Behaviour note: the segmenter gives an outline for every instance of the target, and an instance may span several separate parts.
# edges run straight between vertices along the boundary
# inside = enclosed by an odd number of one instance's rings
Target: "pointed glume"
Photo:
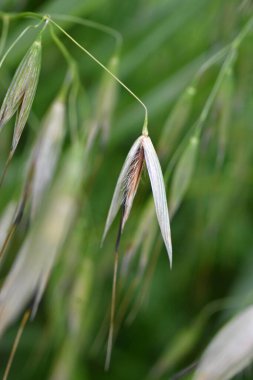
[[[123,199],[123,212],[124,210],[122,221],[122,232],[124,227],[124,226],[131,210],[132,204],[138,187],[143,167],[144,161],[144,152],[143,147],[141,142],[140,145],[129,167],[124,186]]]

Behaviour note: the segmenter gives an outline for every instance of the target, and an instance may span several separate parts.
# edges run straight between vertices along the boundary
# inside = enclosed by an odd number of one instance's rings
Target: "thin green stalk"
[[[8,16],[4,16],[2,22],[2,31],[0,41],[0,57],[3,51],[5,46],[8,33],[9,25],[9,18]]]
[[[210,94],[205,104],[195,125],[195,132],[196,136],[199,136],[202,130],[203,126],[204,123],[208,115],[216,97],[222,83],[226,74],[229,69],[233,64],[236,58],[236,53],[237,53],[235,48],[232,48],[228,54],[226,59],[222,66],[214,85]]]
[[[115,315],[116,293],[117,278],[118,268],[118,264],[119,254],[118,249],[116,249],[114,261],[114,273],[113,277],[112,296],[111,304],[110,321],[109,335],[108,338],[107,349],[105,365],[105,369],[106,371],[109,369],[111,358],[112,349],[113,341],[114,325],[115,323],[114,319]]]
[[[227,45],[225,46],[219,50],[203,63],[197,73],[193,82],[196,80],[198,80],[209,68],[221,60],[225,56],[229,49],[229,46]]]
[[[193,135],[197,138],[199,138],[203,128],[205,120],[206,120],[215,99],[228,70],[232,67],[236,58],[238,48],[251,29],[253,28],[253,17],[249,21],[241,31],[229,45],[228,48],[228,54],[223,64],[213,87],[210,94],[207,99],[198,119],[189,130],[178,147],[173,156],[169,164],[165,173],[165,181],[167,181],[170,174],[175,164],[178,160],[185,148],[185,146],[188,142],[190,137]],[[217,58],[219,58],[219,53],[218,51]]]
[[[63,85],[63,97],[70,86],[72,78],[74,81],[74,86],[73,90],[70,94],[74,94],[71,98],[72,110],[75,106],[79,87],[79,78],[76,61],[74,59],[70,54],[63,43],[61,41],[55,33],[52,25],[50,25],[50,33],[52,38],[54,42],[61,52],[65,59],[69,67],[70,75],[65,76],[65,81]],[[78,137],[77,124],[77,118],[76,111],[71,115],[70,119],[71,121],[75,120],[75,123],[71,122],[71,125],[75,125],[76,126],[71,128],[71,136],[73,140],[74,141],[78,140],[79,136]]]
[[[122,44],[123,39],[121,34],[116,30],[112,28],[94,21],[88,20],[80,17],[69,15],[53,14],[49,15],[56,19],[60,20],[64,22],[69,22],[89,27],[95,29],[99,30],[115,38],[118,48],[120,48]],[[0,12],[0,18],[16,19],[21,18],[41,19],[46,18],[50,17],[41,13],[27,12],[14,13]]]
[[[52,19],[50,19],[50,22],[66,36],[79,48],[84,52],[95,62],[102,68],[118,82],[121,86],[125,88],[125,90],[129,93],[141,104],[145,111],[144,122],[142,130],[143,135],[148,135],[148,111],[146,106],[135,93],[134,93],[116,76],[103,64],[92,54],[85,48],[80,44]]]
[[[70,22],[95,29],[103,32],[109,35],[115,39],[116,41],[116,45],[119,50],[122,45],[122,43],[123,39],[121,34],[116,30],[112,28],[94,21],[89,20],[80,18],[81,17],[55,14],[51,14],[52,18],[63,21],[64,22]]]
[[[19,12],[17,13],[13,12],[7,13],[9,12],[0,12],[0,18],[3,18],[7,16],[10,20],[13,19],[23,18],[27,18],[36,19],[36,20],[40,19],[40,20],[46,17],[48,17],[41,14],[32,12]]]
[[[238,49],[240,45],[249,32],[253,29],[253,17],[250,18],[250,19],[242,29],[240,33],[236,36],[231,45],[232,45],[232,48],[237,49]]]
[[[15,339],[14,342],[8,362],[3,376],[3,380],[7,380],[15,354],[20,340],[24,329],[27,322],[30,316],[30,311],[26,311],[24,315],[19,328]]]
[[[54,42],[61,52],[65,59],[69,67],[72,74],[73,78],[78,78],[77,70],[77,66],[76,62],[72,56],[70,54],[65,46],[60,40],[54,31],[54,30],[51,24],[50,27],[50,33],[52,38]]]
[[[11,51],[24,35],[31,29],[35,29],[39,27],[44,21],[43,18],[39,23],[35,25],[31,25],[25,28],[14,41],[5,53],[0,62],[0,68]]]

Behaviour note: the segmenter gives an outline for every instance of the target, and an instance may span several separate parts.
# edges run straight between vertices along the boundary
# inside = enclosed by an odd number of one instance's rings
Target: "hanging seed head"
[[[0,131],[17,111],[17,114],[14,131],[11,150],[13,153],[16,148],[23,130],[28,118],[34,98],[37,86],[41,64],[41,38],[39,37],[32,45],[17,68],[12,81],[2,104],[0,111]]]
[[[122,216],[119,234],[119,238],[123,230],[125,224],[130,212],[139,183],[144,162],[145,162],[151,183],[157,218],[165,245],[170,259],[170,263],[172,263],[172,250],[169,218],[166,194],[164,185],[162,172],[158,158],[150,138],[145,135],[141,135],[135,142],[129,152],[126,159],[117,182],[107,219],[102,241],[102,243],[120,207],[122,207]]]

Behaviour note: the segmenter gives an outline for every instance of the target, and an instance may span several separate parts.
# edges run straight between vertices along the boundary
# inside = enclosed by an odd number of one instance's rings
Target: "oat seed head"
[[[14,153],[28,118],[32,105],[37,87],[41,64],[41,37],[39,37],[32,45],[22,60],[17,69],[3,101],[0,111],[0,131],[17,111],[11,150]]]
[[[142,134],[135,142],[129,152],[118,179],[111,204],[108,215],[102,241],[102,243],[121,205],[123,208],[123,215],[121,225],[121,233],[129,215],[138,186],[144,161],[145,160],[151,184],[157,217],[163,239],[166,247],[170,262],[172,266],[172,250],[170,225],[166,193],[160,163],[150,138]]]

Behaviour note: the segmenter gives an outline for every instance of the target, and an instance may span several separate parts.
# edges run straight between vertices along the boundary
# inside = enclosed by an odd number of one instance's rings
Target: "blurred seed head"
[[[251,363],[253,359],[253,305],[239,314],[235,317],[221,329],[208,346],[201,359],[193,380],[228,380],[241,371]]]
[[[77,198],[83,174],[83,151],[81,146],[73,146],[62,163],[62,167],[60,172],[52,187],[50,192],[44,201],[40,211],[25,240],[9,273],[6,278],[0,293],[0,335],[4,331],[9,324],[15,319],[25,306],[34,295],[35,299],[33,306],[33,315],[34,315],[44,291],[53,266],[67,236],[76,214],[77,206]]]
[[[199,144],[199,140],[197,137],[193,136],[190,140],[182,155],[177,164],[172,180],[170,201],[169,204],[169,208],[172,216],[175,214],[181,203],[185,195],[191,181],[195,167]]]
[[[31,187],[31,217],[34,218],[42,201],[44,194],[53,178],[60,153],[65,133],[64,127],[65,105],[63,101],[56,98],[42,124],[41,132],[34,148],[30,162],[30,167],[34,166]]]
[[[166,121],[164,126],[159,140],[158,149],[159,156],[166,159],[170,155],[172,150],[177,144],[188,119],[192,108],[193,102],[196,92],[196,87],[190,86],[184,91],[175,105]]]

